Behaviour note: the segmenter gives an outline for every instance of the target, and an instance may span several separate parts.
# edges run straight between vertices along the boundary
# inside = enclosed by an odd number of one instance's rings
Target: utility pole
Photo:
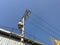
[[[20,45],[24,45],[23,41],[24,43],[24,22],[29,15],[30,14],[30,10],[28,9],[27,9],[24,14],[24,15],[20,21],[18,23],[18,29],[21,31],[21,41]],[[20,30],[20,29],[21,29],[22,30]]]

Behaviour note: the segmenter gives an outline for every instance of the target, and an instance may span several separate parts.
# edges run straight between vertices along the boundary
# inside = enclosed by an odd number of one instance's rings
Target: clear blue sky
[[[45,43],[47,45],[52,45],[50,39],[49,38],[53,35],[55,39],[59,39],[60,41],[60,34],[59,36],[60,32],[59,33],[60,29],[60,0],[0,0],[0,25],[4,26],[17,28],[17,24],[19,20],[19,18],[20,20],[23,15],[26,9],[30,9],[31,11],[31,13],[29,17],[25,22],[25,31],[26,31],[31,34],[34,36],[27,36],[30,38],[34,40],[38,40],[37,41]],[[51,26],[50,26],[40,19],[40,16],[42,18],[47,22],[54,27],[56,28],[51,28]],[[19,33],[19,31],[14,30],[15,33]],[[34,37],[35,34],[36,37]],[[40,26],[43,25],[45,26]],[[27,33],[26,36],[28,35]],[[48,34],[47,32],[48,30]],[[39,38],[36,38],[37,37]]]

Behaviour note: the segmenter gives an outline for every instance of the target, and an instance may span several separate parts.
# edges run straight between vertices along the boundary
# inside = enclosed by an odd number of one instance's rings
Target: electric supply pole
[[[20,45],[24,45],[23,41],[24,43],[24,22],[29,15],[31,13],[29,9],[27,9],[24,14],[24,15],[20,21],[18,23],[18,29],[21,31],[21,41]],[[22,30],[20,30],[20,29],[21,29]]]

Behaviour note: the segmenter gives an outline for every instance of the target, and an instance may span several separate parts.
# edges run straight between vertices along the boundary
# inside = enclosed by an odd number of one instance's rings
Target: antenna
[[[20,45],[25,45],[23,44],[24,40],[24,22],[27,18],[31,12],[29,11],[31,10],[27,9],[24,14],[21,20],[21,21],[18,22],[18,29],[21,29],[21,41]]]

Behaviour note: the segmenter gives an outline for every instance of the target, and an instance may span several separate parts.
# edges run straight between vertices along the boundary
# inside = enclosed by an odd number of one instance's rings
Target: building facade
[[[17,34],[13,33],[10,32],[5,30],[5,29],[0,28],[0,45],[20,45],[21,42],[20,41],[21,37]],[[24,43],[23,41],[24,45],[44,45],[41,43],[39,43],[35,41],[31,40],[27,38],[24,38]]]

